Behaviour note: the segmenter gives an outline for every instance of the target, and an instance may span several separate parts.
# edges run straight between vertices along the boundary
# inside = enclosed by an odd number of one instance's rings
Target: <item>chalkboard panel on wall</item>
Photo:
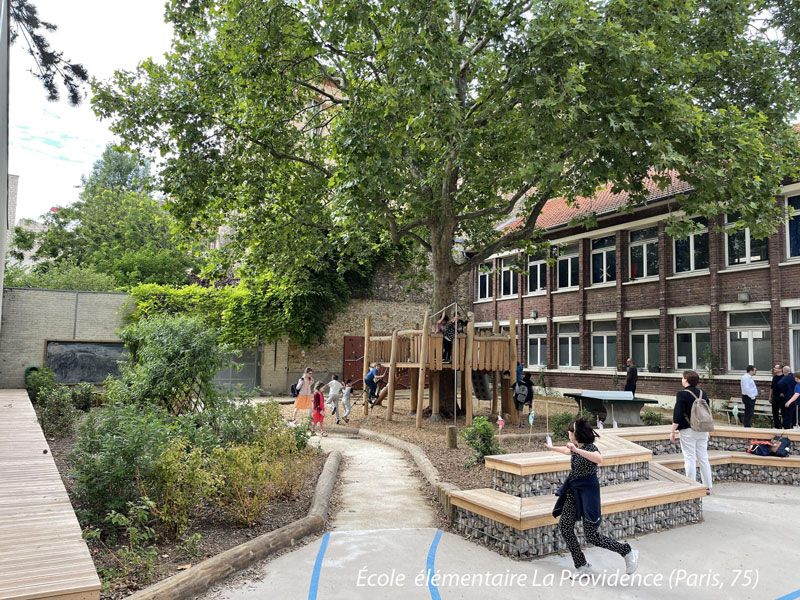
[[[102,383],[108,375],[119,375],[119,369],[118,362],[127,360],[127,352],[121,342],[84,342],[62,341],[47,341],[46,363],[55,373],[58,383],[71,384],[82,382]]]

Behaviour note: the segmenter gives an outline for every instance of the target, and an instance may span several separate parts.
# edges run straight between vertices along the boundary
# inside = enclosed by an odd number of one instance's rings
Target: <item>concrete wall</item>
[[[8,231],[13,228],[14,220],[12,205],[16,205],[15,195],[12,203],[9,191],[8,164],[9,102],[9,33],[10,29],[9,4],[8,0],[3,0],[0,6],[0,289],[2,289],[5,265],[5,255],[8,242]],[[16,190],[16,180],[13,186]]]
[[[44,364],[46,342],[50,340],[105,341],[118,341],[117,331],[121,327],[126,309],[130,306],[128,295],[123,293],[83,292],[11,288],[3,290],[2,319],[0,326],[0,388],[24,388],[24,369],[28,366],[40,366]]]

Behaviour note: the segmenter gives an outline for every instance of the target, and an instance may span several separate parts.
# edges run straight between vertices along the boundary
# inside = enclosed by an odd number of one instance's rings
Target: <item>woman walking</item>
[[[676,443],[676,433],[680,431],[680,445],[684,458],[685,476],[696,481],[698,464],[700,468],[702,482],[706,488],[707,495],[711,493],[712,487],[712,472],[708,456],[709,428],[705,427],[697,430],[693,429],[690,421],[694,403],[698,401],[704,403],[698,407],[703,409],[700,414],[705,415],[705,421],[712,418],[710,408],[707,403],[705,393],[698,388],[699,380],[699,374],[691,369],[683,372],[682,382],[683,390],[677,393],[673,417],[672,429],[670,439],[672,443]],[[702,418],[699,423],[705,424]],[[713,420],[710,426],[713,429]]]
[[[593,573],[580,547],[574,528],[577,521],[582,518],[585,538],[588,543],[618,553],[625,559],[626,574],[633,574],[638,566],[638,551],[633,549],[628,543],[621,543],[598,532],[601,519],[600,487],[596,468],[603,463],[602,456],[594,442],[597,435],[585,418],[579,417],[568,428],[570,442],[565,446],[547,446],[552,450],[571,456],[571,472],[556,494],[558,498],[552,514],[559,518],[559,530],[570,550],[576,571],[574,579]]]
[[[298,394],[295,400],[292,421],[296,423],[297,413],[299,410],[304,411],[310,411],[312,407],[312,397],[314,386],[313,369],[308,367],[298,382],[297,386],[299,390]]]

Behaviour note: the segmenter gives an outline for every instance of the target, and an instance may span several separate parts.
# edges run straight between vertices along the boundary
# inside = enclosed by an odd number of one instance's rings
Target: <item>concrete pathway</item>
[[[794,542],[800,538],[800,519],[796,518],[800,499],[800,488],[749,484],[717,484],[713,496],[704,500],[705,522],[630,540],[641,553],[639,572],[632,578],[621,578],[623,562],[617,555],[590,546],[586,556],[603,578],[582,585],[568,579],[572,566],[570,557],[554,555],[531,561],[513,561],[458,536],[429,528],[355,531],[335,530],[308,545],[263,564],[206,596],[207,600],[262,600],[267,598],[337,600],[365,599],[396,600],[450,600],[592,598],[604,599],[705,600],[800,598],[800,571],[794,568]],[[405,523],[405,511],[401,508],[394,514],[397,526]],[[378,492],[375,496],[377,502],[388,497]]]
[[[331,519],[330,530],[335,531],[432,527],[436,525],[435,513],[421,488],[422,482],[413,472],[407,455],[401,451],[386,445],[357,438],[347,438],[336,436],[312,437],[312,444],[320,444],[325,451],[337,450],[343,453],[344,463],[340,470],[340,501],[339,512]]]

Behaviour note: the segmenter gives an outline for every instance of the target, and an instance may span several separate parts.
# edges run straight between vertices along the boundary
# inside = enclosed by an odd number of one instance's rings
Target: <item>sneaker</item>
[[[572,577],[573,580],[576,580],[586,576],[590,576],[596,573],[588,563],[584,565],[576,569],[576,570]]]
[[[626,567],[626,574],[634,574],[638,567],[638,561],[639,551],[632,548],[630,552],[624,556]]]
[[[345,423],[349,423],[349,419],[348,417],[344,417],[344,419]]]

